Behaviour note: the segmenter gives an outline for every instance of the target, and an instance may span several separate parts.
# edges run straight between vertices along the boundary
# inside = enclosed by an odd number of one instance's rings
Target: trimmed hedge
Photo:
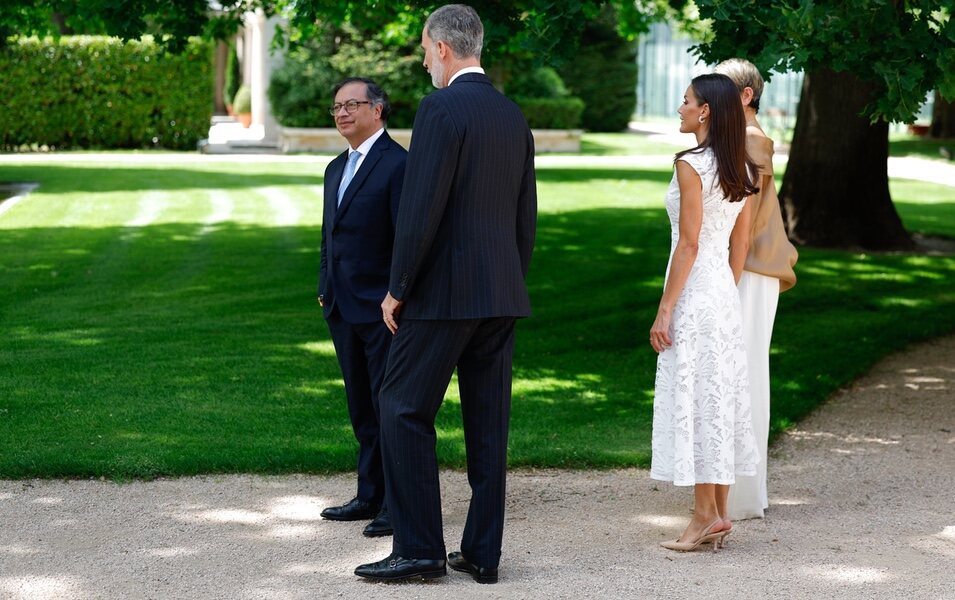
[[[160,147],[174,149],[194,149],[198,140],[207,136],[213,109],[212,44],[194,39],[180,55],[170,55],[148,38],[124,42],[116,38],[96,36],[73,36],[54,39],[21,38],[0,51],[0,69],[5,85],[0,107],[0,148],[7,151],[46,146],[52,149],[81,148],[129,148]]]
[[[552,67],[540,67],[535,69],[517,69],[517,73],[507,81],[504,87],[504,91],[507,96],[513,98],[560,98],[570,96],[570,92],[558,73]]]
[[[581,118],[585,105],[581,99],[574,97],[564,97],[562,98],[513,98],[514,102],[519,106],[528,122],[529,126],[534,129],[574,129],[580,126]]]
[[[636,107],[636,85],[637,81],[636,44],[621,38],[617,31],[617,16],[612,6],[605,6],[599,18],[588,22],[584,27],[579,47],[575,55],[560,70],[560,75],[572,94],[584,100],[586,106],[582,118],[583,128],[597,132],[618,132],[626,129]]]

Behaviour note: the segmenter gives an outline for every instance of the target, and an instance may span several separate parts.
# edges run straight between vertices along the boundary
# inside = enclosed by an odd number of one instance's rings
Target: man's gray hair
[[[479,16],[472,7],[460,4],[450,4],[439,8],[430,14],[425,24],[425,29],[432,42],[442,41],[448,44],[456,58],[460,59],[473,57],[480,59],[483,43],[484,28]]]

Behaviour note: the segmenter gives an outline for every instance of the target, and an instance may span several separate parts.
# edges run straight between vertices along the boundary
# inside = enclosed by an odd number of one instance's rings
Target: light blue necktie
[[[338,207],[341,204],[345,191],[353,178],[356,170],[356,166],[358,161],[361,156],[361,153],[357,151],[353,151],[348,158],[338,191]]]

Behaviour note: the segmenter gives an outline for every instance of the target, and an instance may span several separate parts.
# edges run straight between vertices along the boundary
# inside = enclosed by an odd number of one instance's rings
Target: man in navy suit
[[[495,89],[479,64],[484,28],[473,7],[449,4],[430,14],[423,32],[424,64],[438,90],[421,100],[416,116],[398,218],[388,294],[382,304],[382,318],[395,335],[380,396],[381,439],[388,498],[394,532],[392,555],[380,561],[359,566],[355,575],[377,580],[427,579],[446,575],[446,566],[468,573],[479,583],[497,582],[504,523],[505,484],[515,320],[531,313],[525,281],[535,240],[537,208],[533,137],[519,108]],[[458,375],[471,500],[459,551],[445,556],[436,452],[435,418],[455,368]]]
[[[318,298],[331,334],[343,375],[350,419],[359,444],[357,496],[344,505],[326,508],[321,514],[326,519],[344,521],[373,519],[363,530],[364,535],[372,537],[392,534],[386,499],[379,436],[378,398],[393,335],[382,321],[380,305],[387,292],[396,219],[404,175],[407,152],[392,140],[384,128],[391,110],[387,96],[371,79],[348,78],[334,88],[334,103],[330,110],[339,132],[349,143],[349,149],[334,159],[327,167],[324,178],[324,201]]]

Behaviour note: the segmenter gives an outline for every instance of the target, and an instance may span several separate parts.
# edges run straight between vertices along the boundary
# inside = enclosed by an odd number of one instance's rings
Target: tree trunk
[[[874,87],[849,73],[821,69],[805,73],[790,156],[780,192],[780,200],[790,236],[796,243],[812,246],[882,250],[913,248],[912,239],[903,227],[889,195],[887,168],[888,150],[888,123],[881,121],[871,125],[868,118],[859,116],[864,106],[872,101]]]
[[[943,99],[936,90],[934,98],[932,121],[930,131],[930,137],[935,138],[955,138],[955,102],[949,102]]]
[[[75,33],[73,29],[66,25],[66,15],[60,12],[54,12],[51,16],[52,21],[56,25],[57,29],[61,35],[72,35]]]

